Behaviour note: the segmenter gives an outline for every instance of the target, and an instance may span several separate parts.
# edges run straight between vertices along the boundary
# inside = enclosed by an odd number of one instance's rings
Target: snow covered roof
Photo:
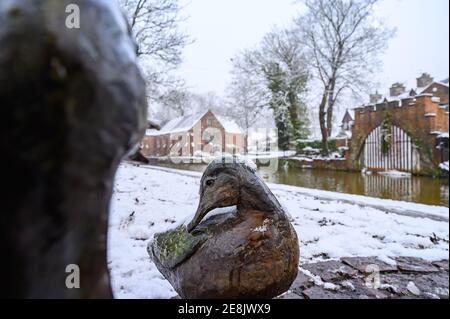
[[[341,130],[337,135],[333,137],[334,139],[338,140],[347,139],[351,139],[352,137],[352,131],[348,130],[343,131]]]
[[[173,134],[186,132],[192,129],[209,111],[188,115],[183,117],[179,117],[172,120],[165,124],[159,131],[150,129],[146,132],[146,136],[157,136],[169,134]],[[242,129],[232,120],[226,117],[216,116],[217,119],[224,128],[227,133],[242,134]]]
[[[417,88],[414,90],[418,93],[416,94],[420,94],[427,90],[430,87],[435,84],[438,84],[447,87],[449,87],[448,78],[447,80],[439,81],[435,81],[431,83],[427,86],[422,88]]]
[[[188,131],[193,128],[196,123],[201,120],[201,119],[207,112],[197,113],[192,115],[188,115],[183,117],[179,117],[172,120],[165,124],[159,131],[155,130],[147,130],[147,135],[152,136],[164,135],[169,134],[180,133]]]
[[[224,128],[227,133],[238,134],[242,134],[243,132],[236,122],[226,117],[220,116],[216,116],[216,117],[220,123]]]
[[[347,109],[345,114],[344,115],[343,122],[348,118],[347,114],[351,117],[350,121],[353,121],[355,118],[355,110],[353,109]]]
[[[416,96],[417,94],[417,93],[416,89],[412,89],[412,90],[405,92],[397,96],[390,96],[386,98],[388,101],[389,102],[394,101],[398,101],[400,100],[412,98]],[[384,102],[384,99],[383,100]]]
[[[355,109],[349,109],[347,110],[352,118],[355,119]]]

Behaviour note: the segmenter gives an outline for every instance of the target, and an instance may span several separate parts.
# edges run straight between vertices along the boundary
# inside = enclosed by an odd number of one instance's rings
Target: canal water
[[[433,205],[437,205],[449,207],[449,183],[448,179],[425,177],[418,177],[414,176],[405,178],[391,177],[384,176],[377,174],[369,175],[365,175],[355,172],[346,172],[326,170],[319,170],[295,168],[289,168],[280,161],[280,167],[275,173],[267,167],[263,166],[258,166],[258,173],[266,182],[289,185],[322,190],[380,198],[385,199],[389,199]],[[166,162],[158,162],[157,165],[170,168],[202,172],[206,169],[206,164],[177,164]]]

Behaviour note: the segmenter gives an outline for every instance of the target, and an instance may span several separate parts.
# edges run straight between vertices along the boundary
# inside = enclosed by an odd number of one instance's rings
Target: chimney
[[[404,85],[398,82],[396,83],[394,83],[390,89],[390,96],[394,97],[398,96],[402,94],[406,91],[406,89]]]
[[[432,83],[433,83],[434,79],[428,74],[427,73],[423,73],[421,77],[417,78],[417,86],[418,88],[422,88],[426,87]]]
[[[378,103],[379,100],[381,100],[383,96],[376,91],[376,93],[375,94],[371,94],[369,95],[370,99],[370,104],[374,104]]]

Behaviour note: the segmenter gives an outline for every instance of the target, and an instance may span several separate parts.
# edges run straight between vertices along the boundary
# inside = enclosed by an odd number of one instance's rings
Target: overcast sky
[[[180,0],[184,7],[183,12],[188,18],[185,24],[186,30],[196,42],[185,49],[184,62],[179,72],[194,92],[201,93],[212,91],[222,95],[230,79],[231,58],[243,49],[255,46],[267,32],[271,31],[276,26],[288,26],[294,17],[304,11],[304,7],[294,0]],[[384,93],[393,82],[400,81],[411,87],[415,87],[415,78],[423,72],[428,72],[438,80],[447,79],[449,71],[449,0],[382,0],[376,14],[384,18],[388,26],[397,28],[397,36],[390,43],[389,48],[383,56],[384,67],[380,72],[377,81],[381,82],[380,92]]]

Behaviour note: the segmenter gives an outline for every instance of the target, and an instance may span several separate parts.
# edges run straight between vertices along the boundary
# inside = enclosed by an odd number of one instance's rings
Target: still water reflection
[[[280,162],[280,167],[276,173],[274,173],[266,167],[260,166],[258,170],[261,177],[268,182],[323,190],[388,199],[398,200],[433,205],[449,206],[449,183],[448,179],[436,179],[428,177],[393,178],[376,174],[372,175],[365,175],[355,172],[344,172],[324,170],[317,170],[294,168],[288,168]],[[186,164],[158,163],[158,165],[171,168],[203,172],[207,165]]]

